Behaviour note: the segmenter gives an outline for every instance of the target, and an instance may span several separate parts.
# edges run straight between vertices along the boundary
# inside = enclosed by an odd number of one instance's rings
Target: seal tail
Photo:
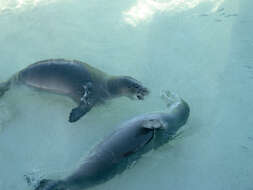
[[[42,179],[34,190],[67,190],[67,189],[63,181],[57,180],[46,179]]]
[[[5,81],[7,82],[0,82],[0,97],[4,95],[5,92],[9,90],[11,83],[10,81]]]

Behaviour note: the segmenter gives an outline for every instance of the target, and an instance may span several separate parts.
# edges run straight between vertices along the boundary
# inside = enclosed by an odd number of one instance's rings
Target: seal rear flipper
[[[7,82],[1,82],[0,85],[0,97],[3,96],[6,91],[9,90],[10,86],[11,81],[10,83],[10,81],[5,81]]]

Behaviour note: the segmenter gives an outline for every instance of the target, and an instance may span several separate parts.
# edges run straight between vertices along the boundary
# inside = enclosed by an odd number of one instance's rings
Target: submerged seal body
[[[136,117],[124,123],[115,131],[101,143],[97,146],[93,152],[86,160],[74,173],[62,180],[54,180],[42,179],[36,189],[37,190],[83,190],[95,185],[103,183],[123,171],[132,163],[136,160],[141,157],[141,155],[148,151],[159,147],[173,137],[176,133],[186,122],[189,116],[190,109],[187,103],[180,98],[174,98],[173,103],[170,104],[168,112],[147,114]],[[167,97],[171,100],[171,94]]]
[[[131,98],[135,96],[139,99],[143,99],[148,93],[148,89],[142,86],[140,82],[128,76],[111,76],[85,63],[76,60],[54,59],[34,63],[19,72],[9,80],[6,82],[0,83],[0,96],[12,86],[19,84],[23,84],[30,87],[70,97],[79,105],[71,111],[69,119],[70,123],[76,121],[90,110],[93,106],[101,103],[108,99],[120,96],[127,96]]]

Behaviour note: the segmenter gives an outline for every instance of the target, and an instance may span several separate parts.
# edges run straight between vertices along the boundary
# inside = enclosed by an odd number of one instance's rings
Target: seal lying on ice
[[[95,148],[93,152],[80,167],[69,176],[61,180],[53,180],[45,179],[41,180],[35,190],[82,190],[104,182],[112,178],[113,176],[122,172],[132,163],[139,158],[141,155],[150,150],[158,147],[165,143],[176,134],[176,133],[186,122],[189,116],[190,110],[188,105],[182,98],[167,93],[167,98],[170,102],[168,113],[152,113],[138,116],[120,125],[114,132]]]
[[[0,84],[0,96],[4,94],[11,86],[19,84],[24,84],[27,86],[46,91],[70,97],[79,105],[71,111],[69,118],[69,122],[74,122],[81,118],[85,114],[90,111],[93,106],[101,103],[108,99],[120,96],[127,96],[131,98],[135,96],[141,100],[148,94],[148,89],[135,79],[127,76],[111,76],[85,63],[76,60],[54,59],[37,62],[20,71],[9,80]]]

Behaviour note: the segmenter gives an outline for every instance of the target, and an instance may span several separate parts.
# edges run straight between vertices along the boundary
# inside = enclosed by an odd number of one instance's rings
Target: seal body
[[[106,82],[109,77],[107,74],[86,64],[75,60],[71,61],[62,59],[54,59],[50,60],[47,60],[35,63],[20,71],[14,81],[19,84],[21,83],[34,88],[51,92],[71,97],[73,100],[79,104],[84,93],[84,86],[88,83],[92,83],[93,87],[94,94],[96,94],[97,101],[102,101],[110,96],[109,92],[107,90]]]
[[[35,190],[79,190],[86,189],[92,186],[103,183],[123,171],[136,160],[149,150],[157,148],[165,143],[176,134],[176,133],[186,122],[189,116],[190,109],[187,103],[183,99],[178,99],[177,101],[169,106],[168,114],[164,112],[158,113],[154,113],[138,116],[122,124],[109,136],[95,148],[93,152],[79,168],[72,174],[63,180],[55,181],[48,180],[48,183],[41,183]]]
[[[33,88],[70,97],[72,99],[79,105],[71,111],[69,118],[69,122],[74,122],[81,118],[85,114],[95,105],[102,104],[105,100],[120,96],[129,96],[127,97],[135,96],[139,99],[143,99],[144,96],[148,94],[148,89],[142,86],[142,84],[133,78],[124,76],[111,76],[85,63],[76,60],[54,59],[49,59],[51,60],[40,61],[29,66],[19,72],[6,82],[0,83],[0,96],[2,95],[13,86],[22,84]]]

